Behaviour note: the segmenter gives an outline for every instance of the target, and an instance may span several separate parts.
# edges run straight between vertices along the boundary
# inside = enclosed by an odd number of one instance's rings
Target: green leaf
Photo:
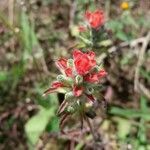
[[[140,104],[141,102],[140,106],[141,104],[141,110],[144,112],[148,111],[147,103],[147,99],[143,96],[141,96]]]
[[[0,71],[0,82],[3,81],[7,80],[8,72],[4,71]]]
[[[112,20],[110,21],[106,24],[108,28],[110,28],[113,32],[122,31],[123,29],[123,25],[120,21],[116,20]]]
[[[126,25],[130,25],[134,27],[134,28],[138,28],[138,24],[137,23],[134,19],[129,12],[127,12],[123,14],[121,18],[121,21]]]
[[[147,140],[146,135],[146,131],[145,122],[143,118],[142,120],[141,118],[140,123],[138,134],[138,138],[140,142],[140,143],[145,144],[146,144]]]
[[[119,138],[121,139],[125,139],[126,137],[130,132],[131,126],[131,122],[129,120],[121,118],[115,118],[115,120],[118,124],[117,128],[118,130],[118,132],[117,133]]]
[[[48,125],[46,130],[49,132],[58,132],[59,130],[59,118],[55,116],[51,119],[51,120],[49,124]]]
[[[116,37],[121,40],[124,41],[128,41],[128,36],[122,31],[120,31],[116,33]]]
[[[28,58],[31,54],[32,53],[34,48],[37,46],[38,46],[38,48],[35,49],[37,49],[36,52],[40,50],[41,51],[39,47],[39,46],[38,41],[36,35],[34,31],[34,28],[33,23],[30,23],[28,18],[26,14],[24,13],[26,12],[22,12],[21,15],[21,26],[22,36],[22,40],[24,47],[25,50],[24,55],[26,56],[23,56]]]
[[[22,11],[21,16],[21,24],[22,34],[23,42],[25,49],[31,52],[30,43],[30,38],[29,40],[30,32],[30,25],[26,14]]]
[[[41,134],[42,134],[51,118],[53,117],[55,112],[55,108],[47,109],[46,109],[42,107],[41,106],[39,112],[28,121],[25,126],[25,131],[28,139],[31,144],[31,145],[35,145],[37,142]]]
[[[150,112],[149,110],[143,112],[142,110],[129,109],[125,109],[116,107],[113,107],[111,108],[109,113],[111,114],[120,116],[128,118],[142,118],[146,120],[150,120],[150,114],[149,116]]]

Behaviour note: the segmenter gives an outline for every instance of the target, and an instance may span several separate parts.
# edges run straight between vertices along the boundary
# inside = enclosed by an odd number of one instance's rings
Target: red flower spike
[[[74,50],[73,54],[74,62],[76,70],[79,75],[84,75],[88,73],[96,64],[96,61],[94,60],[95,54],[94,52],[86,53],[82,53],[82,52],[78,50]]]
[[[83,92],[84,88],[83,87],[79,87],[75,86],[74,85],[73,92],[76,97],[82,96],[81,95]]]
[[[56,64],[59,69],[63,69],[63,70],[67,68],[67,59],[62,58],[60,59],[56,62]]]
[[[95,29],[96,29],[103,25],[104,23],[104,15],[103,11],[99,10],[97,10],[94,12],[87,11],[85,14],[85,17],[88,21],[91,27]]]

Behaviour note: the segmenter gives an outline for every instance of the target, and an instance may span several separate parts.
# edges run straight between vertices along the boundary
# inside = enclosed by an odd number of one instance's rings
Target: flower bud
[[[63,75],[59,75],[58,74],[57,79],[59,82],[64,82],[65,80],[65,76]]]
[[[75,79],[76,84],[79,85],[83,82],[83,77],[79,75],[77,75]]]
[[[73,67],[74,63],[73,59],[68,59],[67,64],[68,67]]]
[[[69,84],[70,86],[73,82],[74,81],[70,78],[63,75],[58,75],[57,78],[58,81],[68,85]]]
[[[74,96],[73,92],[67,92],[65,95],[65,100],[70,101]]]

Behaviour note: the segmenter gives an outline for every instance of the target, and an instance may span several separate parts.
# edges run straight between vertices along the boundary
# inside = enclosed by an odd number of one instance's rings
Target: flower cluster
[[[84,17],[85,21],[80,25],[78,27],[77,35],[73,34],[80,39],[81,46],[82,45],[84,45],[90,49],[98,50],[101,47],[105,45],[101,44],[104,42],[102,41],[109,41],[108,38],[110,33],[108,32],[110,31],[106,29],[108,28],[104,25],[105,21],[105,16],[103,11],[98,9],[94,11],[86,11],[84,15]]]
[[[86,120],[86,117],[94,118],[96,115],[95,110],[103,100],[100,93],[102,85],[101,84],[101,79],[107,75],[106,71],[102,68],[102,66],[97,64],[95,57],[96,57],[94,52],[92,51],[93,50],[84,52],[80,50],[76,49],[74,50],[73,51],[73,55],[72,59],[60,58],[60,59],[56,61],[56,65],[60,71],[61,73],[53,83],[52,81],[51,87],[44,92],[44,96],[45,95],[56,92],[65,94],[64,95],[64,100],[59,107],[58,112],[59,117],[60,115],[60,126],[62,126],[64,121],[65,121],[67,116],[74,113],[78,112],[81,118]],[[88,46],[88,49],[96,49],[99,45],[100,41],[105,37],[104,22],[104,15],[103,11],[99,10],[97,10],[93,12],[87,11],[86,12],[84,16],[87,23],[84,23],[84,25],[78,27],[78,29],[80,33],[78,36],[81,40],[82,43],[83,41],[85,46],[84,51]]]
[[[97,10],[93,12],[88,11],[85,13],[85,17],[89,23],[91,27],[95,29],[99,29],[99,27],[101,27],[104,23],[104,15],[103,11],[99,10]]]
[[[75,49],[73,52],[73,59],[68,59],[62,58],[57,61],[56,64],[61,73],[61,74],[57,76],[57,81],[53,82],[51,86],[48,90],[45,91],[45,94],[53,93],[54,92],[59,92],[62,88],[64,92],[65,90],[65,100],[63,100],[68,102],[68,104],[65,109],[66,112],[74,113],[78,108],[77,106],[77,102],[80,102],[85,104],[89,101],[94,102],[96,98],[95,96],[95,92],[99,91],[98,84],[100,82],[101,78],[105,77],[107,74],[104,69],[97,65],[95,58],[95,52],[91,51],[84,53],[79,50]]]
[[[99,30],[100,27],[104,25],[105,20],[104,19],[104,12],[101,10],[97,10],[93,12],[89,11],[86,11],[85,15],[85,19],[87,22],[89,27],[95,30]],[[86,26],[82,26],[84,25],[78,27],[79,31],[79,32],[83,32],[87,31],[87,30]]]

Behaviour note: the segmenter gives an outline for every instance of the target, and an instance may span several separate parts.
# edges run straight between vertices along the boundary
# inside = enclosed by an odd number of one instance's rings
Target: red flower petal
[[[96,29],[103,25],[104,23],[104,15],[103,11],[99,10],[94,11],[96,12],[91,12],[87,11],[85,14],[85,17],[88,21],[91,27]]]
[[[101,69],[98,74],[98,76],[99,78],[104,77],[108,74],[107,73],[104,69]]]
[[[89,57],[91,60],[95,58],[95,53],[92,51],[91,51],[87,53]]]
[[[65,74],[69,77],[72,77],[73,76],[72,72],[72,68],[68,68],[65,70]]]
[[[51,87],[49,88],[45,91],[44,92],[43,96],[47,95],[48,94],[56,92],[56,88],[53,88]]]
[[[67,68],[67,59],[63,58],[59,59],[56,63],[56,65],[57,65],[59,69],[63,69],[63,70]]]
[[[92,83],[98,82],[99,80],[98,74],[94,73],[95,74],[87,74],[84,78],[85,81]]]
[[[83,54],[80,50],[76,49],[73,51],[73,59],[77,59],[75,58],[82,56]]]
[[[97,73],[95,73],[87,74],[84,78],[85,81],[87,82],[94,83],[99,82],[100,78],[105,77],[107,74],[107,72],[103,69],[101,70]]]
[[[95,54],[94,52],[83,53],[80,51],[79,50],[75,50],[73,54],[74,58],[74,62],[76,70],[79,75],[84,75],[88,73],[96,64],[96,61],[94,60]]]
[[[81,96],[81,95],[83,92],[83,87],[80,87],[74,86],[73,91],[74,95],[77,97]]]
[[[85,17],[88,21],[91,17],[91,15],[92,13],[88,11],[86,11],[85,16]]]
[[[63,87],[63,83],[56,81],[57,82],[53,82],[50,88],[49,87],[46,91],[45,90],[43,95],[45,95],[56,92],[56,88],[57,89],[61,87]]]
[[[88,63],[90,63],[90,66],[94,67],[96,64],[96,60],[92,60]]]
[[[52,83],[52,88],[55,88],[56,89],[60,87],[63,87],[63,83],[57,81]]]

